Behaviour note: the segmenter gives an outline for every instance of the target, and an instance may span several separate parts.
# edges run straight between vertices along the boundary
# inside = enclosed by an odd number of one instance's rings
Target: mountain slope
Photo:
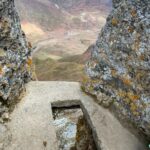
[[[82,16],[75,17],[76,19],[76,23],[74,18],[72,21],[73,15],[78,14],[79,16],[80,11],[84,12],[82,13],[90,11],[90,9],[95,9],[97,8],[103,12],[100,13],[104,14],[108,14],[111,8],[111,0],[102,1],[100,0],[75,0],[77,1],[71,0],[16,0],[15,2],[18,10],[19,12],[20,17],[23,24],[27,22],[28,23],[34,24],[37,26],[38,26],[45,31],[58,28],[63,26],[68,27],[69,24],[76,24],[78,17],[78,23],[82,21],[80,19]],[[92,18],[90,18],[88,19],[92,21]],[[68,11],[71,10],[72,10],[72,12]],[[91,16],[89,15],[88,15],[89,17]]]
[[[107,15],[111,9],[111,0],[63,0],[16,0],[16,4],[20,15],[21,16],[22,26],[23,29],[27,35],[28,39],[32,42],[35,49],[33,56],[33,61],[35,65],[35,71],[39,80],[59,80],[76,81],[80,81],[84,75],[84,68],[83,70],[84,63],[90,56],[90,51],[86,51],[89,46],[90,45],[95,42],[99,30],[105,23],[105,19]]]
[[[106,8],[110,7],[110,9],[112,4],[111,0],[50,0],[53,2],[57,4],[61,7],[65,9],[70,10],[75,9],[75,8],[79,10],[82,9],[82,10],[87,7],[94,8],[92,7],[97,8],[108,7]]]
[[[39,26],[44,30],[48,30],[51,29],[56,28],[62,24],[63,22],[64,24],[64,15],[62,11],[56,7],[53,3],[48,0],[16,0],[16,5],[19,12],[20,17],[22,22],[29,22],[33,24],[35,24]]]

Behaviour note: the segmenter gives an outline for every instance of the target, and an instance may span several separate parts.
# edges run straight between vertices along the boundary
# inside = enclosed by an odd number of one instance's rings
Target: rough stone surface
[[[4,147],[9,144],[10,144],[11,136],[11,135],[7,127],[8,126],[6,126],[2,124],[0,124],[0,150],[3,150],[3,146]]]
[[[135,135],[131,133],[121,125],[119,121],[107,110],[95,103],[93,99],[82,92],[81,93],[80,84],[75,82],[40,82],[30,82],[27,86],[27,92],[25,96],[20,103],[18,103],[14,111],[11,116],[11,121],[7,125],[10,131],[11,135],[11,140],[9,145],[5,146],[4,150],[58,150],[56,136],[56,132],[55,128],[53,124],[53,118],[52,113],[51,106],[56,107],[65,107],[69,106],[80,105],[82,109],[86,119],[92,129],[94,139],[96,142],[98,150],[146,150],[146,145],[142,143],[142,139],[138,140]]]
[[[1,0],[0,3],[0,117],[3,112],[8,111],[7,107],[3,105],[12,103],[13,100],[17,99],[20,93],[24,88],[24,84],[30,79],[31,73],[30,69],[32,61],[30,57],[31,51],[31,44],[26,41],[25,36],[25,35],[21,29],[20,22],[19,18],[14,5],[14,0]]]
[[[92,52],[92,56],[86,66],[86,71],[89,77],[83,81],[83,85],[86,91],[91,94],[95,95],[101,104],[108,107],[111,104],[116,107],[116,110],[128,119],[133,123],[148,136],[150,137],[150,24],[150,14],[149,16],[150,8],[147,6],[150,6],[150,0],[114,0],[113,3],[114,7],[110,15],[108,16],[106,24],[99,35],[98,39]],[[100,98],[103,97],[104,99]]]
[[[80,117],[79,117],[77,125],[77,129],[76,140],[75,149],[72,150],[96,150],[96,148],[92,134],[92,132],[87,123],[85,118],[82,116]]]

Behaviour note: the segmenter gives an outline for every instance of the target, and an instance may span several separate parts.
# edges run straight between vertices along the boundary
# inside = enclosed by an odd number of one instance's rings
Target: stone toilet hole
[[[80,105],[81,104],[72,104],[68,105],[68,103],[63,102],[63,104],[57,102],[52,104],[53,120],[53,125],[55,126],[57,139],[58,141],[59,150],[97,150],[95,142],[93,136],[92,130],[87,120],[87,118],[85,114],[84,114]]]

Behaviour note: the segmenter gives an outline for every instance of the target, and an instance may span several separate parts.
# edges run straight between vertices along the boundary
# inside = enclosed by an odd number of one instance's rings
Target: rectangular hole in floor
[[[52,104],[53,118],[54,119],[53,123],[56,129],[56,133],[59,144],[59,150],[97,150],[92,134],[92,131],[88,124],[80,106],[81,105],[76,105],[64,107],[61,104],[61,107],[53,106]]]

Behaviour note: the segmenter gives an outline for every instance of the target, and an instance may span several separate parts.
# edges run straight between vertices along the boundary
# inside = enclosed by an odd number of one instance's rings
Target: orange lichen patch
[[[137,11],[134,9],[132,9],[131,12],[132,17],[136,17],[137,15]]]
[[[132,93],[133,92],[128,92],[127,94],[128,98],[132,101],[135,101],[139,99],[139,96]]]
[[[92,61],[95,63],[93,64],[98,64],[100,62],[97,60]]]
[[[130,86],[132,82],[131,81],[130,79],[123,77],[122,80],[124,84]]]
[[[3,73],[3,69],[1,65],[0,67],[0,75],[4,74]]]
[[[129,28],[128,26],[128,30],[130,33],[134,32],[134,29],[131,25]]]
[[[32,59],[30,58],[28,58],[27,63],[30,67],[32,64]]]
[[[120,97],[125,98],[127,94],[125,91],[119,91],[118,94]]]
[[[111,22],[113,26],[119,25],[118,24],[118,20],[115,18],[113,18]]]
[[[145,55],[143,54],[140,55],[140,60],[144,60],[143,61],[145,60]]]
[[[127,92],[120,90],[118,93],[119,96],[123,98],[126,98],[127,102],[128,100],[129,102],[138,100],[140,98],[137,94],[136,96],[133,92]]]
[[[31,48],[32,48],[32,46],[31,42],[28,42],[28,47]]]
[[[114,69],[112,69],[111,72],[112,76],[116,76],[117,71]]]
[[[137,107],[136,104],[132,103],[130,104],[130,108],[132,112],[136,112],[137,111]]]

